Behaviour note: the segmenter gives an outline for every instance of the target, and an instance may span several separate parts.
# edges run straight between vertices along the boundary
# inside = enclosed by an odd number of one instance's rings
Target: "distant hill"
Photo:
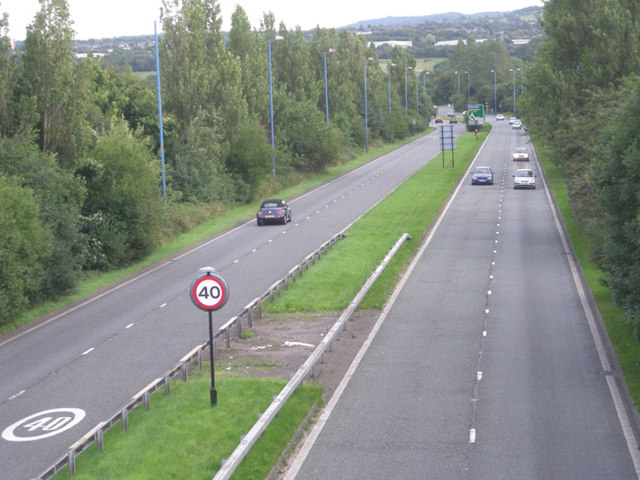
[[[453,22],[488,17],[499,17],[510,14],[525,15],[532,13],[536,13],[541,10],[541,7],[532,6],[513,11],[491,12],[483,12],[467,15],[455,12],[451,12],[424,16],[398,17],[389,16],[389,17],[358,21],[342,28],[355,29],[361,29],[367,27],[374,26],[389,27],[420,24],[430,22]]]

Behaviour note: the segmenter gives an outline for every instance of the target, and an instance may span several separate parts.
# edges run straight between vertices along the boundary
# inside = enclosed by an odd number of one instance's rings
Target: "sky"
[[[263,12],[273,12],[278,26],[282,21],[290,31],[298,26],[303,30],[309,30],[319,26],[323,28],[337,28],[360,21],[391,16],[418,16],[452,12],[468,14],[490,11],[511,11],[531,6],[542,6],[545,0],[456,0],[450,4],[446,2],[417,0],[372,1],[366,0],[218,0],[221,10],[224,32],[230,29],[231,15],[238,4],[244,9],[253,28],[259,29]],[[158,21],[162,0],[67,0],[77,39],[106,38],[129,35],[143,35],[154,34],[154,21]],[[9,13],[10,37],[16,40],[25,40],[27,25],[31,24],[39,6],[38,0],[0,0],[0,13]]]

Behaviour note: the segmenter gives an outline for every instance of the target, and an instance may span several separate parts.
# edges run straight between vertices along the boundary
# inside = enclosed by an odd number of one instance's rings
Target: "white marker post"
[[[212,312],[221,308],[227,301],[229,297],[229,288],[226,282],[220,275],[216,274],[214,269],[210,267],[205,267],[200,269],[200,274],[192,283],[189,291],[192,302],[199,308],[209,313],[209,337],[211,380],[211,388],[210,392],[211,406],[217,405],[217,392],[215,386],[214,361],[213,354],[213,335]]]

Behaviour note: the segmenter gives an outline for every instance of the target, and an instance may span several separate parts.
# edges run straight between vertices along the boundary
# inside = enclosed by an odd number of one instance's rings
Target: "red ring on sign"
[[[213,311],[219,309],[227,302],[229,295],[229,291],[228,286],[225,280],[217,274],[210,272],[195,279],[190,288],[190,295],[193,303],[200,309],[208,311]]]

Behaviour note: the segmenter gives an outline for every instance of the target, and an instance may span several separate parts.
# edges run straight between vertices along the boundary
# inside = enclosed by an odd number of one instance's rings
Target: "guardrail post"
[[[101,429],[96,432],[96,442],[98,452],[103,450],[103,429],[102,431]]]
[[[203,351],[201,348],[198,352],[197,357],[198,370],[201,372],[203,367]]]
[[[237,337],[240,338],[241,338],[242,332],[241,319],[239,316],[236,321],[237,327]],[[251,308],[249,308],[248,311],[248,318],[249,324],[250,326],[251,312]]]
[[[188,372],[186,363],[183,363],[181,366],[181,370],[182,378],[184,382],[187,382],[188,376]]]
[[[126,407],[121,410],[121,417],[122,429],[123,431],[127,431],[128,427],[128,412]]]
[[[168,395],[170,394],[170,380],[168,376],[164,378],[165,394]]]
[[[247,317],[248,323],[248,325],[251,329],[252,325],[253,309],[255,305],[256,304],[253,304],[249,306],[248,311],[248,319]],[[240,330],[239,332],[238,331],[239,335],[241,334]],[[240,321],[237,322],[240,324]]]
[[[149,391],[145,391],[143,395],[144,403],[146,411],[147,410],[149,410],[150,406],[150,396]]]
[[[226,348],[230,348],[230,334],[228,326],[226,329],[225,327],[225,336]]]
[[[263,317],[262,306],[263,308],[263,299],[262,296],[258,302],[258,319],[262,319]]]
[[[68,466],[69,476],[71,476],[75,475],[75,451],[71,450],[68,455]]]

